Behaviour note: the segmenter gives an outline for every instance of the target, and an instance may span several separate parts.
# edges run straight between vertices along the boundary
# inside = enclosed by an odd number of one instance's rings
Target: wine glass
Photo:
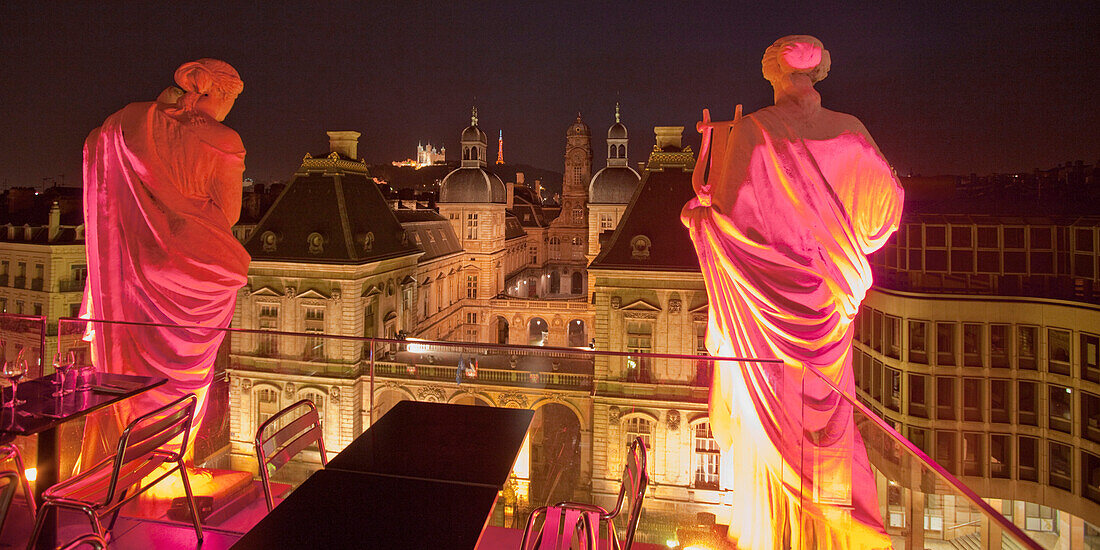
[[[25,375],[27,368],[27,362],[18,358],[12,362],[5,361],[0,370],[0,375],[8,380],[12,388],[12,397],[10,401],[4,404],[4,408],[12,408],[14,411],[14,406],[26,403],[26,401],[18,399],[17,394],[18,381]]]
[[[77,372],[77,379],[80,383],[74,390],[82,392],[92,390],[92,381],[95,370],[94,366],[89,362],[77,367],[75,350],[70,350],[67,359],[68,364],[76,368]]]

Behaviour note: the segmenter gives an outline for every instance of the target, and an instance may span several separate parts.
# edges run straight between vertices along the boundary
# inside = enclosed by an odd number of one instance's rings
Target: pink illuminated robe
[[[743,548],[860,548],[889,547],[878,508],[875,482],[850,404],[801,366],[813,365],[850,396],[855,395],[851,360],[852,320],[873,279],[866,255],[883,245],[900,221],[903,194],[891,169],[857,118],[823,109],[800,131],[782,110],[771,106],[732,123],[713,123],[713,136],[706,136],[695,173],[697,198],[686,204],[682,216],[696,247],[709,298],[708,349],[713,355],[781,359],[783,364],[722,362],[716,370],[710,397],[710,418],[715,436],[724,450],[723,479],[729,481],[733,499],[730,535]],[[702,182],[708,149],[712,153],[707,182]]]
[[[240,213],[245,150],[237,133],[206,115],[161,103],[133,103],[111,116],[86,139],[84,155],[86,245],[89,271],[83,314],[98,319],[226,328],[231,321],[237,290],[245,284],[250,256],[230,232]],[[88,421],[82,461],[98,458],[104,449],[112,452],[120,430],[134,417],[191,392],[199,397],[191,441],[205,412],[207,390],[212,382],[214,361],[224,333],[216,330],[142,327],[95,323],[92,327],[92,359],[98,370],[168,378],[168,384],[124,402],[121,407]]]

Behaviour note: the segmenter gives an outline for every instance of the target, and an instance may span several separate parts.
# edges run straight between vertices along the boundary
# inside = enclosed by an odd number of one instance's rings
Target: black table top
[[[95,373],[92,386],[111,387],[111,392],[94,389],[70,394],[61,398],[50,396],[55,390],[52,375],[18,383],[18,397],[27,402],[16,406],[14,419],[10,408],[4,408],[0,413],[0,432],[18,435],[30,435],[39,433],[55,427],[62,423],[88,414],[94,411],[166,383],[166,379],[122,374]],[[11,387],[3,389],[0,399],[6,404],[11,398]]]
[[[534,415],[531,410],[423,402],[401,401],[329,462],[327,468],[452,482],[480,484],[499,489],[506,483]]]
[[[237,550],[287,548],[326,549],[401,548],[423,548],[474,549],[489,518],[498,493],[496,489],[484,486],[421,480],[325,469],[317,471],[238,541],[232,548]]]

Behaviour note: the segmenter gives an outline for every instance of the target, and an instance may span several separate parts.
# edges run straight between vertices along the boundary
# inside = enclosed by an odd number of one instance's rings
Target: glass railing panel
[[[187,328],[198,341],[220,335],[202,428],[195,437],[194,464],[210,470],[245,472],[237,498],[207,519],[211,527],[242,534],[265,513],[253,443],[259,424],[303,397],[315,401],[321,417],[327,449],[332,457],[403,399],[534,409],[534,422],[489,524],[521,530],[532,508],[567,500],[614,507],[620,489],[627,445],[636,436],[646,441],[650,485],[642,504],[635,540],[649,544],[715,547],[731,522],[756,520],[808,525],[807,509],[840,524],[851,522],[857,474],[849,466],[847,478],[817,464],[847,457],[810,443],[832,439],[862,443],[873,484],[870,504],[893,548],[924,548],[966,537],[996,537],[1004,547],[1035,548],[992,509],[876,417],[812,371],[779,363],[748,359],[647,353],[641,348],[622,351],[426,341],[413,338],[379,338],[259,330]],[[58,323],[56,354],[83,364],[92,362],[85,321],[65,318]],[[311,448],[275,477],[281,492],[291,491],[319,466],[319,453]],[[73,422],[63,450],[63,465],[75,472],[85,426]],[[105,334],[124,325],[130,338],[152,341],[165,327],[97,321]],[[145,518],[173,518],[169,502],[131,512]],[[781,510],[758,504],[770,492],[796,503]],[[708,399],[713,388],[726,408],[712,419]],[[615,520],[620,535],[627,530],[627,512]],[[797,538],[799,548],[815,548],[814,538]]]
[[[962,454],[955,454],[953,463],[939,465],[867,407],[851,397],[852,391],[843,391],[845,384],[852,384],[850,378],[827,379],[820,370],[806,368],[803,384],[806,429],[804,457],[805,486],[800,499],[804,525],[818,517],[832,517],[831,526],[846,528],[831,532],[827,529],[807,534],[799,547],[812,548],[825,544],[819,537],[862,537],[871,545],[876,537],[888,537],[891,548],[908,550],[942,546],[961,548],[1041,548],[995,506],[981,498],[952,474],[950,469],[961,462]]]

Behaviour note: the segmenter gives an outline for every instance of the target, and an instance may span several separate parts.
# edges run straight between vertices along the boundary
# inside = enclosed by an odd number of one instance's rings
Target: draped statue
[[[223,328],[231,322],[237,290],[245,284],[250,257],[230,231],[240,216],[245,150],[238,134],[222,123],[244,86],[237,73],[229,64],[210,58],[181,65],[174,75],[179,88],[168,88],[155,102],[133,103],[112,115],[88,136],[84,148],[84,205],[88,274],[81,316],[94,319]],[[99,371],[167,378],[169,382],[88,420],[81,461],[90,461],[113,451],[120,432],[131,419],[191,392],[199,397],[191,440],[202,422],[216,354],[225,333],[217,330],[92,323],[89,328],[93,362]]]
[[[775,42],[762,57],[763,72],[774,88],[775,104],[730,122],[712,122],[706,110],[698,129],[705,134],[699,160],[693,175],[696,195],[681,212],[698,254],[709,297],[708,350],[712,355],[780,360],[776,362],[721,362],[715,370],[709,405],[713,433],[723,450],[723,481],[729,480],[733,500],[729,532],[739,548],[881,548],[890,546],[879,511],[875,480],[849,403],[804,366],[814,366],[850,397],[855,397],[851,359],[852,321],[873,279],[866,255],[882,246],[900,222],[903,193],[893,172],[863,125],[853,116],[824,109],[813,84],[827,76],[830,54],[815,37],[790,35]]]

